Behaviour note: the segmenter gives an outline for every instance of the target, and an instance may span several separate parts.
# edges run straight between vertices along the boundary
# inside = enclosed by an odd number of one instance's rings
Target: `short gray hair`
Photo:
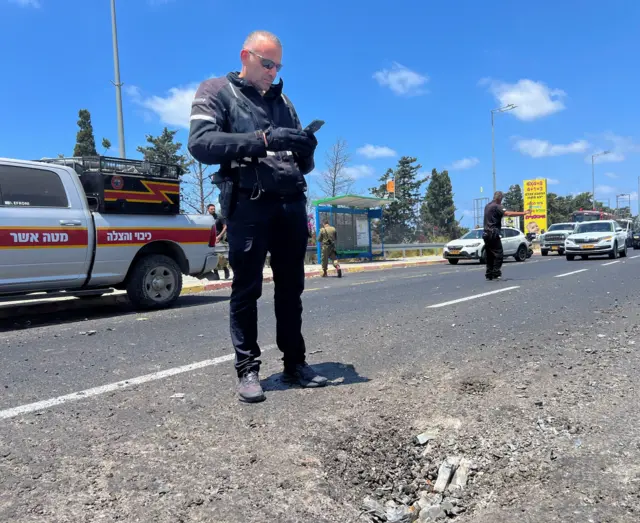
[[[282,48],[282,43],[276,35],[268,31],[262,30],[256,30],[249,34],[245,40],[243,46],[245,49],[249,49],[253,45],[260,40],[264,39],[272,42]]]

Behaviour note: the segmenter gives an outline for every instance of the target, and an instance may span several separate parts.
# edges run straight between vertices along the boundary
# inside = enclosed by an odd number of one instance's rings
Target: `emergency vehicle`
[[[215,249],[216,233],[212,216],[181,214],[179,204],[180,172],[178,167],[159,163],[103,157],[45,159],[34,161],[0,158],[0,296],[28,295],[45,292],[48,296],[95,296],[123,288],[135,307],[141,309],[168,307],[176,301],[181,292],[184,274],[208,280],[219,261]]]

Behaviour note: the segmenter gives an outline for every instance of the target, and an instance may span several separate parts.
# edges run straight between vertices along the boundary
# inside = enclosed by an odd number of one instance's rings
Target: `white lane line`
[[[470,296],[442,303],[431,305],[426,308],[437,308],[459,303],[471,300],[476,299],[495,294],[519,288],[519,286],[512,286],[492,291]]]
[[[57,397],[0,411],[0,419],[8,419],[21,415],[47,409],[62,404],[108,393],[116,390],[120,390],[145,383],[162,379],[179,374],[215,365],[235,359],[235,353],[227,355],[161,371],[113,383],[104,385]],[[264,351],[275,348],[277,345],[267,345],[260,350]]]
[[[606,266],[618,263],[620,263],[620,260],[616,261],[610,262],[600,265],[602,266]]]
[[[630,259],[635,259],[640,257],[640,255],[637,255],[630,257]]]
[[[557,275],[554,277],[558,278],[575,274],[587,271],[590,269],[580,269],[582,270],[578,270],[563,274]]]

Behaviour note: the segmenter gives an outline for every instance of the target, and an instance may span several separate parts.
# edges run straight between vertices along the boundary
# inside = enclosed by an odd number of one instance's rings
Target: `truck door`
[[[89,216],[86,211],[85,200],[74,183],[64,184],[60,175],[69,177],[69,173],[59,168],[25,162],[1,161],[0,166],[0,292],[39,290],[67,289],[81,286],[85,280],[90,259],[88,244],[93,235],[89,229]]]

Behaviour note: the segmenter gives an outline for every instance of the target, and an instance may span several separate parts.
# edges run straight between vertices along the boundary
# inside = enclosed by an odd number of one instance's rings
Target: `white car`
[[[482,264],[486,263],[484,248],[483,233],[483,229],[473,229],[461,237],[446,244],[443,250],[443,257],[448,260],[450,264],[456,264],[461,260],[477,260]],[[525,236],[520,230],[510,227],[501,227],[501,236],[504,254],[504,257],[512,256],[518,261],[522,262],[531,256],[532,252],[530,245]]]
[[[597,255],[607,255],[614,260],[617,256],[627,257],[627,234],[615,220],[599,220],[593,221],[582,222],[577,225],[573,233],[569,235],[565,241],[565,254],[567,260],[574,260],[576,255],[580,255],[582,259],[586,259],[590,256]]]
[[[547,256],[551,250],[551,252],[557,252],[560,256],[564,255],[564,246],[566,238],[572,233],[577,223],[571,222],[566,223],[558,223],[550,226],[546,233],[545,233],[540,236],[540,247],[542,256]]]

